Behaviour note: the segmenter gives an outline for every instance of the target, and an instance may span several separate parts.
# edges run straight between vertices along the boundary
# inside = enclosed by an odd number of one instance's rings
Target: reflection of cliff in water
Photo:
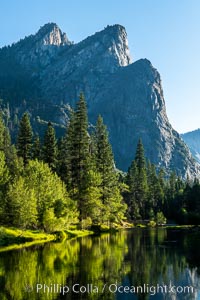
[[[200,275],[199,277],[200,263],[197,254],[200,247],[200,233],[162,229],[134,229],[132,230],[122,231],[115,234],[104,234],[100,236],[95,236],[85,237],[61,243],[51,243],[26,249],[2,253],[0,259],[0,299],[5,300],[29,300],[77,299],[101,299],[105,300],[116,299],[140,299],[152,299],[159,300],[163,299],[178,300],[198,300],[197,294],[200,289]],[[158,293],[151,296],[146,293],[132,294],[134,293],[111,293],[108,286],[115,283],[119,286],[144,286],[144,284],[151,286],[163,285],[186,286],[191,286],[195,288],[195,293],[178,293],[174,294],[166,293]],[[50,287],[54,284],[65,285],[69,286],[69,292],[63,296],[56,292],[42,292],[36,293],[36,283],[45,284]],[[77,283],[84,287],[91,283],[93,287],[98,287],[98,293],[88,292],[80,294],[72,292],[72,286]],[[102,294],[102,289],[106,283],[106,288]]]
[[[182,230],[158,229],[151,229],[147,230],[136,230],[136,233],[129,235],[129,243],[132,247],[129,246],[129,258],[131,262],[131,271],[128,275],[129,279],[129,285],[138,286],[145,284],[148,284],[155,287],[158,285],[176,286],[176,287],[180,286],[179,290],[181,291],[181,286],[187,292],[183,293],[178,293],[174,294],[170,293],[159,294],[149,297],[149,295],[138,295],[138,299],[193,299],[197,299],[197,290],[200,289],[200,281],[198,272],[199,268],[199,260],[196,255],[200,239],[200,233],[188,232]],[[187,290],[187,286],[193,286],[193,293],[189,292],[192,289]]]

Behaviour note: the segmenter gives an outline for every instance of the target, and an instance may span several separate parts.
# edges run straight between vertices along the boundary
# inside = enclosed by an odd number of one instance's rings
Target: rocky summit
[[[167,117],[160,75],[147,58],[132,62],[128,45],[126,29],[120,25],[109,26],[80,42],[76,44],[68,40],[66,34],[62,32],[55,23],[45,24],[37,33],[7,47],[3,47],[0,51],[0,98],[2,98],[2,109],[9,111],[10,120],[18,119],[25,110],[30,113],[35,131],[40,131],[43,125],[51,119],[59,129],[67,123],[69,110],[75,105],[81,91],[83,92],[87,101],[90,125],[94,124],[99,114],[103,115],[104,121],[108,128],[116,162],[118,168],[126,171],[134,156],[138,139],[142,138],[147,158],[159,167],[164,167],[168,172],[172,170],[183,177],[189,176],[194,177],[199,175],[200,166],[193,158],[188,148],[179,135],[172,127]],[[10,126],[14,129],[14,121],[12,121]]]

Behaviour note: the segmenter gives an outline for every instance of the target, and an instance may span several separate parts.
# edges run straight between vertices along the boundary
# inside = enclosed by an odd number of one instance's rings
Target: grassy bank
[[[15,245],[15,248],[20,248],[22,244],[24,246],[51,241],[56,239],[55,235],[51,234],[47,234],[43,232],[39,231],[26,230],[22,230],[14,228],[12,228],[0,227],[0,252],[5,246],[8,247]]]
[[[68,230],[64,231],[56,232],[52,234],[45,233],[41,231],[37,230],[22,230],[14,228],[12,228],[0,227],[0,252],[15,249],[21,249],[19,248],[29,247],[33,245],[40,244],[47,242],[54,241],[62,241],[67,239],[71,239],[71,238],[84,236],[93,234],[93,232],[88,230]]]
[[[94,234],[99,234],[105,232],[115,232],[121,229],[133,227],[129,223],[125,223],[126,226],[116,226],[112,228],[108,226],[104,225],[92,226],[90,230],[78,230],[74,228],[73,230],[68,230],[55,232],[51,234],[45,233],[39,230],[23,230],[15,228],[0,227],[0,252],[5,251],[27,247],[34,245],[52,241],[62,241],[74,238],[81,237]]]
[[[127,223],[127,226],[120,227],[116,228],[110,228],[104,225],[96,226],[92,227],[91,230],[77,230],[77,229],[61,231],[50,234],[37,230],[23,230],[12,228],[0,227],[0,252],[7,251],[15,249],[19,249],[35,245],[53,241],[58,241],[58,242],[74,238],[81,237],[94,234],[100,234],[105,232],[109,233],[115,232],[121,229],[137,227],[144,228],[152,227],[147,225],[142,224],[138,224],[135,226]],[[200,226],[188,225],[178,225],[170,226],[166,225],[164,226],[157,226],[159,227],[171,229],[176,229],[196,231],[200,231]]]

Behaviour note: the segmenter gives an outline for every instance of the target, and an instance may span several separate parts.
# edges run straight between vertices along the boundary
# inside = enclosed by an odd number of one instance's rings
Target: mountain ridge
[[[24,110],[28,110],[32,118],[35,131],[39,131],[38,119],[49,120],[64,125],[67,121],[69,111],[66,107],[74,107],[80,92],[84,93],[87,101],[89,117],[89,121],[94,124],[98,115],[102,115],[110,133],[110,138],[117,164],[120,169],[127,170],[134,156],[137,140],[142,138],[146,151],[147,158],[160,167],[164,167],[167,171],[174,170],[183,177],[189,176],[194,177],[199,174],[199,166],[193,159],[191,153],[178,134],[172,127],[167,117],[160,74],[147,59],[141,59],[133,63],[129,51],[127,34],[125,28],[118,24],[110,26],[88,37],[77,44],[73,44],[54,22],[40,28],[36,35],[32,35],[16,45],[0,50],[0,97],[7,100],[10,104],[12,117],[18,112],[18,118]],[[22,103],[26,98],[26,105]]]

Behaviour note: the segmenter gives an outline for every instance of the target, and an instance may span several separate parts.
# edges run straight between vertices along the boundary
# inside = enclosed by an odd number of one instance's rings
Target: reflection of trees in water
[[[29,249],[23,249],[19,251],[12,251],[1,254],[0,263],[0,299],[5,300],[40,300],[47,299],[51,300],[56,299],[99,299],[108,300],[115,299],[115,295],[109,292],[107,287],[102,295],[101,291],[105,283],[108,286],[116,282],[119,284],[139,286],[144,284],[155,285],[164,283],[167,284],[172,283],[176,285],[192,285],[199,288],[199,260],[200,236],[198,233],[186,234],[182,231],[175,232],[171,230],[161,229],[150,229],[146,230],[136,229],[121,232],[114,234],[104,234],[100,236],[85,237],[61,243],[50,243],[43,246],[39,246]],[[33,285],[34,289],[37,283],[44,283],[48,286],[55,283],[69,286],[71,291],[72,286],[76,283],[83,285],[91,284],[98,287],[99,294],[93,293],[77,294],[70,292],[63,297],[56,293],[41,293],[27,292],[24,288],[28,285],[27,290]],[[189,295],[184,295],[184,297],[169,295],[156,295],[151,299],[178,299],[191,300],[196,298]],[[138,298],[131,294],[126,296],[117,294],[117,299],[150,299],[148,295],[138,295]]]
[[[57,298],[57,294],[53,293],[45,294],[36,294],[35,292],[37,283],[44,283],[48,286],[53,283],[65,284],[66,278],[74,272],[76,271],[76,263],[78,259],[79,248],[80,244],[73,241],[73,243],[58,244],[54,243],[47,244],[43,247],[35,247],[31,249],[23,249],[19,251],[12,251],[1,254],[0,263],[1,284],[0,289],[0,299],[5,300],[9,299],[16,300],[24,300],[49,299],[49,300]],[[33,286],[34,291],[31,290]]]
[[[30,292],[32,286],[35,289],[37,283],[45,283],[48,287],[55,283],[70,286],[70,291],[73,284],[78,283],[81,285],[86,285],[90,283],[99,287],[100,292],[105,284],[112,283],[120,280],[125,273],[127,268],[123,265],[124,257],[128,250],[126,243],[126,234],[121,233],[114,235],[105,234],[100,237],[87,237],[63,243],[50,243],[43,246],[45,247],[37,247],[30,249],[25,249],[18,251],[3,253],[0,259],[0,300],[13,299],[11,300],[59,299],[58,293],[41,293]],[[114,295],[108,292],[104,294],[87,293],[80,295],[72,294],[71,292],[61,299],[113,299]]]
[[[110,293],[107,288],[105,290],[103,294],[101,292],[105,283],[107,287],[111,284],[116,282],[120,282],[122,277],[126,274],[130,267],[124,264],[124,258],[128,250],[126,240],[128,235],[122,233],[115,234],[104,234],[100,236],[92,237],[82,238],[80,255],[79,260],[79,266],[81,271],[78,273],[75,281],[81,284],[91,283],[99,287],[99,294],[88,294],[82,295],[82,299],[106,299],[104,300],[114,299],[114,294]]]

